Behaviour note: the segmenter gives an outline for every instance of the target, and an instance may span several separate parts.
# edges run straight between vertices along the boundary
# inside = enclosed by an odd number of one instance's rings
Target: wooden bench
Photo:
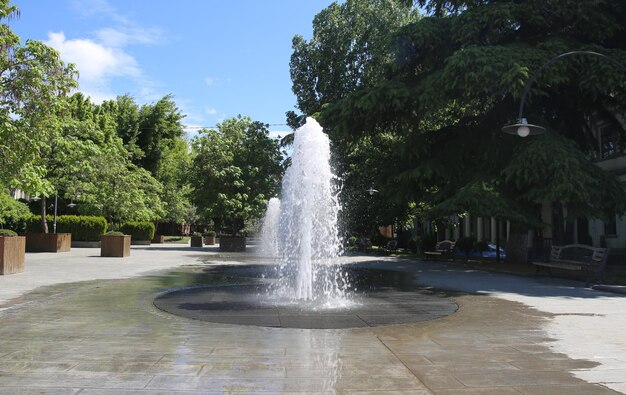
[[[577,271],[584,271],[587,285],[589,285],[592,274],[598,274],[603,282],[603,274],[609,252],[609,248],[599,248],[578,244],[572,244],[563,246],[552,246],[548,262],[532,262],[536,267],[537,274],[542,270],[546,270],[551,277],[552,275],[552,268]]]
[[[434,259],[444,256],[448,256],[453,254],[456,242],[449,240],[442,240],[444,241],[437,242],[436,245],[435,251],[425,251],[424,254],[433,258]]]

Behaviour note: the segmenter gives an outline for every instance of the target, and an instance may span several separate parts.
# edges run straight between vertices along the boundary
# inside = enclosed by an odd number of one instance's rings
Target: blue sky
[[[43,41],[58,50],[65,61],[78,64],[80,89],[96,102],[128,93],[140,104],[154,102],[170,92],[186,117],[184,123],[192,127],[211,126],[227,118],[241,114],[269,124],[285,124],[285,111],[292,109],[296,103],[291,87],[289,64],[292,37],[298,33],[308,39],[312,36],[312,22],[315,15],[333,2],[329,0],[302,0],[232,1],[197,0],[175,1],[151,0],[13,0],[22,13],[19,19],[10,22],[10,26],[23,40],[32,39]],[[279,134],[287,130],[287,126],[271,126],[271,130]]]

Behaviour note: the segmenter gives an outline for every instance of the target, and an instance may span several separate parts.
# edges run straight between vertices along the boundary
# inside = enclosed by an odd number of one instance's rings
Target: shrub
[[[412,236],[408,242],[407,241],[407,246],[406,248],[414,252],[415,253],[417,253],[419,247],[421,242],[421,238],[418,234],[417,236]]]
[[[457,242],[455,247],[462,251],[468,256],[471,251],[474,247],[476,243],[476,239],[473,237],[460,237]]]
[[[216,236],[216,232],[212,230],[211,230],[204,232],[202,235],[206,237],[214,237]]]
[[[435,235],[423,235],[421,239],[421,250],[422,252],[429,251],[433,251],[436,249],[437,239]]]
[[[10,237],[17,236],[17,233],[11,230],[7,229],[0,229],[0,238],[1,236]]]
[[[120,230],[125,234],[132,236],[132,239],[142,241],[151,241],[154,237],[155,229],[155,225],[151,222],[128,222],[121,226]]]
[[[57,215],[57,233],[72,233],[72,241],[99,241],[101,236],[107,231],[108,224],[104,217],[93,216]],[[33,215],[26,219],[26,231],[30,233],[41,233],[41,217]],[[48,224],[49,233],[53,231],[53,224],[54,218],[51,214],[46,217]]]
[[[57,233],[71,233],[73,241],[99,241],[101,237],[107,230],[108,223],[104,217],[90,216],[75,216],[66,215],[57,217]]]
[[[105,234],[107,236],[124,236],[124,233],[117,231],[110,231]]]
[[[482,252],[489,250],[488,249],[488,242],[483,240],[475,242],[475,245],[476,251],[477,249],[482,256]]]
[[[202,237],[202,234],[199,232],[193,232],[191,236],[194,237]]]
[[[356,236],[350,236],[347,241],[348,245],[348,246],[352,247],[356,246],[358,239]]]
[[[384,247],[390,239],[389,239],[378,232],[376,232],[376,234],[370,239],[372,244],[379,247]]]

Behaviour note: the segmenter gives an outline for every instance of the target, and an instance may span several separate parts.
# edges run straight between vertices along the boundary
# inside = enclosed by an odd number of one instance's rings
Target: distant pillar
[[[469,237],[471,234],[471,223],[470,216],[469,214],[464,217],[464,235],[465,237]]]
[[[445,232],[445,238],[446,240],[450,240],[450,234],[451,236],[450,228],[447,226],[446,225]]]
[[[483,239],[483,217],[477,217],[477,232],[476,237],[477,235],[477,240],[480,241]]]
[[[491,241],[492,243],[496,243],[497,231],[496,223],[496,219],[492,217],[491,217],[490,221],[491,229]]]

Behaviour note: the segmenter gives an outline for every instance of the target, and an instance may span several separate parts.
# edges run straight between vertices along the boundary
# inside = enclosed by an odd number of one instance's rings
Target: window
[[[600,145],[601,152],[600,158],[605,159],[626,153],[626,139],[621,131],[615,126],[611,125],[600,128],[600,137],[601,147]]]

